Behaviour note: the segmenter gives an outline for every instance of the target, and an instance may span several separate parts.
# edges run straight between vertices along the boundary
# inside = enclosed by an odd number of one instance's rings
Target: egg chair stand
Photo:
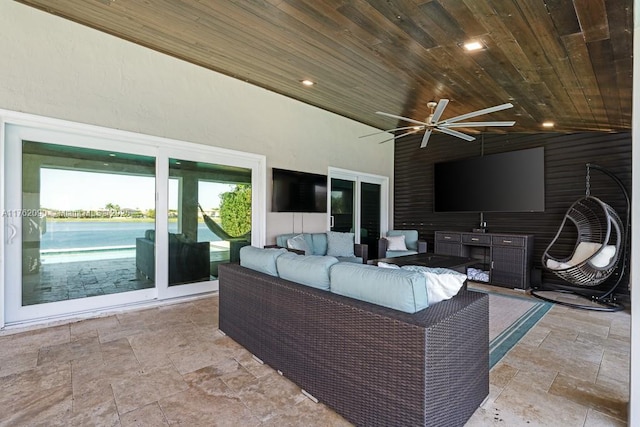
[[[559,304],[584,309],[602,311],[619,311],[625,307],[616,300],[615,291],[622,282],[627,268],[629,230],[630,226],[630,201],[628,193],[622,181],[609,170],[594,164],[586,164],[586,195],[574,202],[568,210],[556,235],[544,252],[542,259],[542,268],[566,282],[558,285],[553,289],[535,289],[530,293],[540,299]],[[590,170],[598,170],[612,179],[618,186],[626,201],[626,209],[624,222],[613,208],[598,198],[590,195]],[[566,247],[566,240],[561,239],[574,227],[577,237],[572,253],[567,257],[554,256]],[[570,294],[589,301],[584,303],[576,302],[561,298],[552,298],[540,292]]]

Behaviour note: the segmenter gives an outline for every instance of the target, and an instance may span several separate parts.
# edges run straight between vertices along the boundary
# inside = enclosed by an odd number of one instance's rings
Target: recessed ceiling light
[[[554,127],[555,123],[550,121],[546,121],[542,123],[542,126],[546,128],[550,128]]]
[[[467,51],[475,51],[484,49],[485,47],[481,42],[477,41],[469,41],[471,42],[466,42],[462,44],[462,47]]]
[[[301,82],[304,86],[308,86],[309,87],[314,85],[316,83],[312,81],[307,79],[303,79],[305,80],[301,80]]]

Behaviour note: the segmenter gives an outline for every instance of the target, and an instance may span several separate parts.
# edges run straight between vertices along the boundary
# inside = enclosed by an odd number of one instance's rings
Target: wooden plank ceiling
[[[427,102],[445,97],[451,100],[442,119],[510,101],[515,107],[473,120],[517,120],[509,132],[540,132],[543,120],[555,121],[555,132],[627,130],[631,128],[633,0],[195,0],[18,0],[18,1],[192,63],[205,67],[382,129],[395,128],[397,120],[374,114],[378,110],[423,121],[429,114]],[[486,48],[469,54],[459,46],[467,40],[480,41]],[[318,83],[308,88],[299,83],[306,78]],[[491,128],[487,131],[502,131],[506,128]],[[464,132],[484,130],[478,127]]]

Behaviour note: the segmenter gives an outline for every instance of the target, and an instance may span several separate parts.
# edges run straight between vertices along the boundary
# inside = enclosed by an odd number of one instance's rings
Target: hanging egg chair
[[[614,300],[612,294],[621,281],[626,267],[626,259],[630,204],[628,195],[621,181],[610,172],[596,165],[587,164],[587,176],[586,195],[573,203],[567,211],[561,224],[554,238],[544,252],[542,258],[542,268],[569,284],[569,290],[564,290],[592,300],[595,304],[583,304],[563,301],[545,297],[536,290],[532,291],[533,295],[541,299],[575,307],[606,311],[616,311],[624,308]],[[627,203],[627,214],[625,224],[613,208],[598,198],[590,195],[590,168],[596,169],[610,176],[621,188]],[[558,256],[567,247],[562,238],[567,235],[576,235],[576,241],[570,254]],[[615,283],[607,289],[601,291],[600,287],[613,275],[618,275]],[[592,290],[588,294],[580,291],[588,288]]]

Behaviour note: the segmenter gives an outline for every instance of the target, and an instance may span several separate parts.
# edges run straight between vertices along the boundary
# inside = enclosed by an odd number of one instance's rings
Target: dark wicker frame
[[[586,304],[564,300],[560,297],[539,293],[548,290],[543,286],[532,291],[532,295],[543,300],[578,308],[601,311],[618,311],[624,309],[623,305],[616,300],[615,292],[625,276],[629,249],[629,235],[631,216],[631,205],[629,195],[623,182],[612,172],[598,165],[586,163],[586,196],[571,204],[555,237],[544,252],[542,258],[542,267],[569,283],[556,290],[561,294],[568,292],[590,300],[597,304]],[[547,267],[547,261],[552,259],[558,262],[567,262],[573,257],[559,258],[550,255],[564,230],[571,223],[575,226],[578,238],[573,253],[580,242],[593,242],[603,245],[596,253],[582,262],[569,268],[555,270]],[[624,222],[613,208],[599,199],[590,195],[590,169],[599,171],[611,178],[618,186],[624,198],[626,207]],[[616,253],[607,266],[599,268],[592,265],[591,260],[604,250],[604,245],[615,244]]]
[[[463,426],[489,393],[488,298],[486,294],[463,290],[455,297],[414,314],[409,314],[323,291],[264,274],[233,264],[220,265],[219,278],[219,327],[225,333],[273,368],[356,425],[407,426]]]
[[[620,218],[611,207],[596,197],[588,196],[575,201],[568,210],[556,235],[545,251],[542,258],[542,265],[549,271],[566,281],[577,286],[588,287],[598,286],[610,277],[615,270],[621,255],[621,248],[624,243],[624,227]],[[551,269],[546,267],[548,259],[563,263],[569,262],[580,242],[598,243],[602,245],[598,251],[580,263],[563,269]],[[554,249],[556,243],[570,223],[574,225],[578,236],[573,252],[569,256],[562,258],[553,257],[549,252]],[[605,246],[612,244],[615,248],[615,255],[605,267],[596,267],[590,262],[604,250]]]

